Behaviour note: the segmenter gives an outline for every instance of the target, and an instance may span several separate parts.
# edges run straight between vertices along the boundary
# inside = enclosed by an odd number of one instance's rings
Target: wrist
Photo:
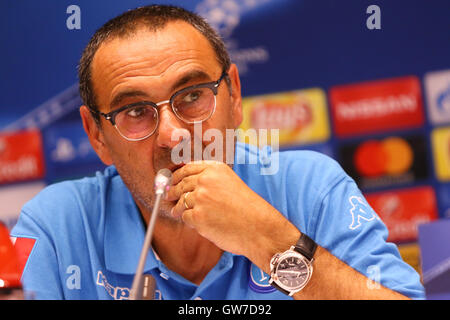
[[[284,222],[275,225],[271,224],[267,224],[268,227],[264,233],[259,233],[258,238],[252,241],[252,246],[248,258],[266,274],[270,274],[270,263],[273,256],[278,253],[288,250],[291,246],[295,245],[297,241],[301,236],[301,232],[292,224],[286,219]]]

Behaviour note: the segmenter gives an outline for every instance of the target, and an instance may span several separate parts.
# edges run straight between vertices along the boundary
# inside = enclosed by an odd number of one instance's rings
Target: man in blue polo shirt
[[[25,289],[34,293],[37,299],[128,299],[154,200],[153,181],[157,171],[168,167],[173,173],[172,184],[163,203],[156,223],[152,244],[144,270],[156,279],[156,299],[382,299],[423,298],[423,290],[417,273],[401,259],[395,246],[386,242],[387,230],[355,185],[334,160],[317,153],[302,151],[261,153],[255,148],[238,142],[232,149],[223,150],[220,161],[195,161],[179,164],[174,161],[174,151],[186,136],[193,136],[195,125],[201,123],[203,131],[214,130],[226,137],[227,130],[237,128],[242,120],[240,84],[237,68],[231,63],[221,40],[201,18],[182,9],[169,6],[149,6],[129,11],[110,21],[97,31],[84,51],[80,64],[80,92],[85,104],[80,109],[84,127],[92,145],[103,162],[111,166],[92,178],[60,183],[48,187],[24,206],[18,223],[12,231],[19,251],[26,259],[22,279]],[[277,169],[267,174],[261,173],[275,161]],[[201,142],[201,150],[207,150],[212,141],[205,139]],[[256,163],[245,162],[250,157],[258,159]]]

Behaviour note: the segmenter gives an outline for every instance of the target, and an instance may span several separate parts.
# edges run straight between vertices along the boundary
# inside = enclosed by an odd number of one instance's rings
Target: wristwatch
[[[271,285],[287,295],[291,296],[305,287],[309,281],[312,275],[313,269],[312,263],[314,254],[318,245],[310,238],[306,234],[302,233],[297,243],[288,250],[282,253],[278,253],[273,256],[270,263],[270,273],[271,277],[269,281]]]

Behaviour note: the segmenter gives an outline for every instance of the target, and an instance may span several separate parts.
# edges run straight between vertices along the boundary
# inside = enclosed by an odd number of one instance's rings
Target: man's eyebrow
[[[201,70],[193,70],[188,72],[172,85],[171,90],[172,92],[181,87],[185,85],[191,81],[212,81],[211,77],[205,72]]]
[[[170,90],[172,92],[181,87],[192,81],[212,81],[211,77],[205,72],[200,70],[192,70],[185,74],[173,84]],[[127,90],[129,91],[124,91],[117,94],[112,100],[110,104],[110,110],[112,110],[120,105],[123,100],[127,98],[137,97],[141,97],[148,98],[148,94],[146,92],[139,90]]]
[[[125,91],[121,92],[115,96],[114,97],[110,104],[110,110],[112,110],[116,107],[119,106],[122,101],[127,98],[134,97],[145,97],[149,96],[144,92],[139,90],[128,90],[130,91]]]

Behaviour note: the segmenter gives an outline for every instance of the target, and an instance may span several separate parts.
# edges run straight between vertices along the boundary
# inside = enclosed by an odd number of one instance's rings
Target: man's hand
[[[171,213],[176,217],[181,217],[186,224],[194,228],[204,237],[214,243],[223,250],[245,256],[266,273],[270,274],[269,260],[275,253],[284,251],[297,242],[300,236],[300,231],[272,206],[252,190],[225,163],[210,161],[192,162],[177,170],[173,176],[173,185],[168,194],[168,201],[178,201]],[[318,246],[314,260],[314,271],[311,280],[303,290],[294,295],[294,299],[402,299],[407,298],[400,294],[382,286],[377,290],[370,290],[367,286],[367,278],[335,257],[322,247]]]
[[[199,234],[211,241],[224,250],[240,255],[244,255],[267,272],[271,256],[276,252],[284,250],[296,242],[300,234],[298,230],[274,208],[245,184],[234,172],[229,166],[221,162],[209,161],[200,161],[198,162],[191,162],[174,172],[172,181],[173,185],[169,191],[166,200],[178,202],[171,211],[174,217],[181,217],[186,224],[196,229]]]

